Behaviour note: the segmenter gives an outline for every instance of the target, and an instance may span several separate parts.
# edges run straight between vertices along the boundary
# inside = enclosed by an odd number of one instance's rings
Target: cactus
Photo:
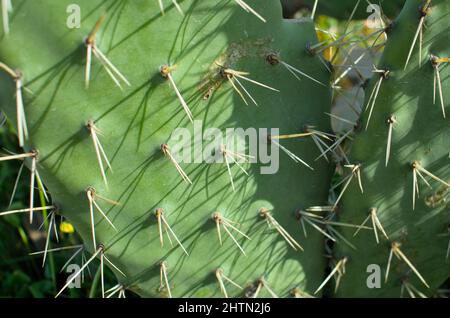
[[[334,254],[336,259],[348,258],[345,277],[341,281],[337,296],[342,297],[366,296],[371,297],[394,297],[405,296],[422,297],[434,295],[437,289],[450,275],[448,263],[448,229],[450,208],[448,200],[450,173],[448,166],[448,141],[450,134],[447,113],[450,99],[447,61],[450,51],[448,37],[449,21],[445,17],[449,14],[450,4],[446,1],[428,1],[408,0],[401,14],[389,29],[387,44],[371,85],[367,89],[366,107],[360,123],[355,128],[355,136],[349,158],[350,164],[359,164],[364,193],[360,190],[356,178],[340,190],[343,195],[337,211],[340,222],[373,225],[375,233],[366,231],[355,234],[355,229],[341,230],[341,234],[353,243],[355,250],[345,245],[335,245]],[[366,285],[367,271],[369,264],[381,265],[384,278],[380,288],[368,289]],[[347,169],[350,176],[353,171]]]
[[[343,61],[358,69],[348,54],[358,42],[352,32],[318,43],[312,19],[282,20],[279,0],[132,1],[128,2],[82,0],[74,7],[70,0],[53,3],[24,2],[21,6],[2,1],[3,33],[0,50],[0,105],[15,129],[23,153],[5,153],[0,161],[19,160],[30,170],[28,206],[14,206],[0,215],[27,213],[31,223],[37,213],[47,213],[48,230],[42,264],[51,250],[51,235],[59,214],[72,222],[85,244],[66,248],[91,255],[78,273],[97,258],[100,263],[102,297],[125,296],[126,289],[144,297],[255,297],[259,296],[416,297],[432,296],[450,275],[449,213],[448,120],[448,22],[449,3],[443,0],[408,0],[395,22],[364,37],[360,42],[375,39],[371,48],[379,49],[386,33],[386,46],[371,82],[362,85],[366,92],[365,109],[351,130],[339,137],[333,134],[326,114],[331,109],[330,73],[334,74],[333,89],[342,80],[336,56],[321,55],[330,48],[338,47]],[[323,13],[331,3],[334,16],[358,19],[363,4],[351,15],[357,1],[317,1],[316,13]],[[103,279],[105,265],[115,274],[118,284],[107,291]],[[385,13],[402,1],[382,2]],[[334,158],[341,179],[332,178],[333,162]],[[380,287],[371,274],[384,274]],[[77,9],[81,9],[81,25],[77,25]],[[68,280],[57,295],[67,292]],[[37,205],[37,194],[46,205]],[[347,123],[352,120],[331,116]],[[11,7],[16,14],[9,20]]]
[[[34,214],[50,210],[50,229],[57,215],[62,215],[74,225],[84,242],[84,249],[115,273],[120,285],[111,291],[122,295],[125,288],[143,296],[206,297],[229,296],[288,296],[293,288],[296,294],[312,293],[322,281],[325,268],[324,235],[312,230],[304,238],[294,211],[326,200],[333,167],[325,160],[314,160],[328,143],[321,138],[330,132],[329,120],[324,114],[330,107],[329,73],[319,59],[308,54],[305,48],[317,41],[312,20],[282,21],[280,1],[143,1],[78,1],[82,19],[79,27],[67,28],[70,0],[40,2],[24,0],[15,10],[14,18],[9,21],[10,34],[2,36],[0,46],[1,76],[0,105],[17,130],[23,154],[6,154],[1,159],[22,159],[31,172],[30,206],[14,211]],[[279,153],[279,171],[275,174],[261,174],[268,162],[249,165],[245,150],[250,146],[238,138],[242,153],[206,141],[223,163],[181,162],[176,156],[177,141],[169,138],[179,127],[190,133],[216,127],[224,132],[225,128],[280,128],[278,135],[271,130],[259,137],[259,147],[268,147],[273,156]],[[46,207],[37,207],[35,197],[45,186],[50,196]],[[183,145],[198,145],[198,140],[188,139]]]

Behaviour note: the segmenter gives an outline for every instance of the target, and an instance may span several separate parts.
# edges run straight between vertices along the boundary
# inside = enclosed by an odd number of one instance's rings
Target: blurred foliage
[[[54,297],[58,290],[66,282],[64,280],[71,274],[61,270],[76,250],[61,251],[49,253],[44,268],[42,268],[42,255],[28,255],[44,249],[48,222],[45,222],[41,229],[39,228],[45,217],[32,225],[28,224],[28,214],[14,214],[0,218],[0,279],[0,297],[37,298]],[[11,208],[8,207],[13,189],[21,163],[20,161],[9,161],[0,163],[0,211],[27,208],[29,192],[29,174],[28,169],[24,169],[18,183],[17,190]],[[66,220],[61,220],[57,217],[59,232],[59,244],[52,234],[49,249],[65,246],[79,245],[81,242],[71,224]],[[92,296],[99,297],[101,293],[99,284],[91,284],[96,270],[96,265],[90,267],[90,276],[88,270],[81,288],[68,289],[66,296],[71,298]],[[3,155],[8,152],[21,152],[17,145],[17,139],[9,124],[5,124],[0,129],[0,151]],[[106,270],[105,284],[108,289],[116,284],[112,273]],[[81,254],[70,263],[81,264]],[[91,285],[96,285],[96,290],[91,290]]]

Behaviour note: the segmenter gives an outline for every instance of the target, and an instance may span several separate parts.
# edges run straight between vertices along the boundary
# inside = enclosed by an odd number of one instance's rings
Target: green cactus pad
[[[95,210],[95,235],[97,244],[105,244],[105,254],[127,277],[114,270],[120,283],[142,296],[168,296],[168,288],[160,286],[161,262],[165,262],[171,295],[178,297],[222,297],[215,271],[220,267],[226,276],[243,287],[244,291],[227,284],[227,291],[230,296],[250,295],[261,277],[278,296],[288,296],[291,289],[297,288],[310,293],[322,282],[325,266],[323,237],[317,232],[303,237],[294,213],[296,209],[326,201],[332,169],[325,160],[314,161],[320,153],[310,137],[279,142],[307,162],[314,170],[295,162],[280,150],[279,172],[272,174],[261,174],[262,164],[242,164],[250,176],[245,175],[234,163],[230,165],[236,191],[232,189],[226,164],[179,163],[193,184],[185,183],[170,158],[161,151],[161,144],[171,145],[170,137],[176,128],[199,129],[217,128],[224,132],[226,128],[279,128],[281,134],[301,132],[305,125],[313,125],[319,130],[329,132],[329,121],[324,114],[330,107],[329,73],[317,57],[310,56],[305,49],[308,43],[317,42],[313,21],[283,21],[279,0],[246,2],[268,22],[244,10],[234,1],[178,1],[184,15],[169,1],[163,1],[165,11],[163,16],[157,1],[76,1],[81,9],[81,28],[68,28],[66,23],[71,13],[66,11],[72,1],[23,1],[18,4],[10,21],[10,34],[0,39],[0,61],[22,72],[24,80],[24,105],[29,133],[24,149],[38,151],[38,170],[59,212],[71,221],[82,237],[88,250],[94,252],[86,190],[91,187],[101,196],[121,203],[114,206],[101,199],[97,201],[115,227],[117,231]],[[103,13],[105,18],[96,35],[96,45],[125,77],[130,87],[116,75],[123,89],[117,87],[97,58],[93,56],[89,88],[85,89],[86,38]],[[275,91],[241,80],[258,105],[253,104],[247,95],[247,106],[225,76],[224,68],[250,73],[245,76],[279,90]],[[10,75],[0,72],[0,104],[13,124],[16,120],[15,87]],[[250,240],[231,230],[245,252],[245,257],[222,227],[223,246],[220,246],[213,216],[214,211],[240,224],[239,228]],[[107,187],[102,178],[93,142],[87,126],[91,120],[98,130],[97,136],[113,168],[106,171]],[[280,225],[302,245],[304,251],[295,251],[259,214],[260,208],[267,208]],[[160,246],[158,225],[155,212],[161,208],[166,220],[189,254],[188,257],[173,238],[172,248],[164,232],[164,247]],[[267,56],[274,54],[324,84],[320,85],[304,76],[299,82],[281,63],[269,63]],[[172,66],[170,74],[197,122],[191,123],[166,73],[160,71],[163,65]],[[260,295],[271,295],[263,288]],[[199,144],[189,139],[187,145]]]

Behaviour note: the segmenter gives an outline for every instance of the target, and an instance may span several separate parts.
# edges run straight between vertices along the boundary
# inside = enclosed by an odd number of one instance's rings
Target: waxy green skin
[[[127,275],[116,275],[120,283],[142,296],[168,296],[160,288],[159,263],[166,260],[172,295],[176,297],[222,297],[214,272],[219,267],[224,268],[224,274],[245,288],[263,275],[271,288],[280,296],[287,296],[294,286],[312,294],[323,279],[325,268],[323,237],[312,229],[304,239],[294,213],[296,209],[326,203],[332,168],[325,160],[313,161],[320,153],[311,139],[284,141],[284,145],[314,167],[314,171],[295,163],[280,151],[280,169],[275,175],[260,175],[260,164],[247,166],[250,176],[245,176],[236,166],[232,166],[237,192],[232,191],[225,164],[180,163],[193,182],[192,186],[187,185],[160,149],[160,145],[167,142],[174,129],[182,127],[193,129],[172,88],[159,72],[161,64],[177,64],[173,78],[197,120],[203,120],[203,128],[216,127],[224,131],[228,127],[280,128],[280,133],[298,133],[305,124],[315,125],[318,130],[329,132],[329,120],[324,114],[330,107],[330,90],[307,79],[297,80],[280,65],[270,65],[265,58],[268,52],[280,53],[283,60],[327,84],[329,75],[319,59],[306,54],[306,44],[317,42],[313,23],[309,21],[282,21],[280,1],[245,1],[269,21],[264,23],[242,9],[233,1],[179,1],[186,15],[181,16],[170,1],[165,1],[166,11],[162,17],[157,1],[138,0],[126,2],[79,0],[82,17],[80,29],[68,29],[66,7],[74,1],[20,1],[11,17],[11,34],[0,39],[0,60],[24,72],[25,85],[32,93],[24,92],[25,108],[30,135],[24,150],[38,149],[39,153],[38,169],[60,213],[73,223],[89,251],[93,252],[86,187],[93,187],[104,197],[119,201],[120,205],[112,207],[104,202],[98,201],[117,228],[116,233],[96,211],[96,241],[105,245],[107,257]],[[274,92],[245,82],[246,87],[260,104],[246,106],[227,81],[223,81],[208,99],[203,99],[202,82],[219,72],[215,62],[229,63],[230,68],[251,73],[248,77],[281,90]],[[97,45],[133,85],[120,91],[94,57],[89,90],[84,87],[85,47],[83,42],[99,17],[105,13],[106,19],[97,36]],[[220,246],[211,214],[218,210],[226,217],[241,224],[240,229],[252,238],[250,242],[235,234],[248,256],[243,255],[223,230],[224,246]],[[103,184],[91,138],[86,127],[87,120],[94,120],[101,131],[100,140],[112,164],[113,172],[107,171],[108,188]],[[186,256],[176,244],[172,249],[166,237],[162,249],[154,210],[163,207],[168,222],[190,254]],[[273,216],[304,248],[305,252],[295,252],[257,213],[262,206],[273,210]],[[4,73],[0,73],[0,106],[15,124],[14,82]],[[243,291],[227,284],[229,296],[243,296]],[[268,296],[264,288],[260,295]]]
[[[353,238],[354,229],[342,230],[342,234],[356,246],[356,251],[342,245],[335,245],[335,258],[349,257],[346,274],[337,293],[338,297],[399,297],[403,278],[429,297],[435,294],[436,290],[450,275],[450,268],[446,253],[449,239],[447,229],[450,219],[449,188],[427,177],[433,189],[429,189],[419,177],[420,196],[416,201],[415,211],[412,206],[413,184],[412,162],[416,160],[431,173],[448,182],[450,175],[448,152],[450,136],[449,113],[450,94],[449,85],[450,68],[446,65],[440,68],[447,119],[443,118],[439,97],[433,106],[433,70],[429,58],[430,53],[443,58],[450,56],[449,37],[450,21],[446,18],[450,11],[450,3],[446,1],[432,1],[432,8],[426,19],[426,27],[423,34],[423,65],[419,68],[419,47],[417,43],[408,67],[404,70],[407,55],[419,23],[419,9],[421,1],[409,0],[388,34],[388,41],[378,69],[389,69],[391,73],[387,80],[383,81],[368,130],[364,130],[368,116],[368,110],[363,113],[361,128],[357,133],[352,146],[350,161],[362,164],[363,195],[359,190],[356,181],[352,181],[342,200],[339,212],[341,222],[360,224],[368,215],[370,208],[377,207],[379,219],[391,240],[402,243],[401,249],[430,285],[429,290],[420,282],[405,263],[394,258],[388,282],[383,283],[391,243],[379,232],[380,242],[377,246],[373,231],[362,231]],[[381,288],[369,289],[366,284],[367,276],[366,269],[369,264],[378,264],[381,268],[382,279]],[[388,132],[387,117],[395,115],[398,122],[394,126],[389,164],[385,168],[385,155]],[[376,74],[365,93],[368,97],[378,78]]]

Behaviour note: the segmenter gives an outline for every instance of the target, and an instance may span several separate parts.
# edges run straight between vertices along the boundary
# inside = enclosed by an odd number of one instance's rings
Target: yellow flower
[[[70,234],[75,232],[73,225],[70,223],[65,221],[60,224],[60,231],[63,233]]]

